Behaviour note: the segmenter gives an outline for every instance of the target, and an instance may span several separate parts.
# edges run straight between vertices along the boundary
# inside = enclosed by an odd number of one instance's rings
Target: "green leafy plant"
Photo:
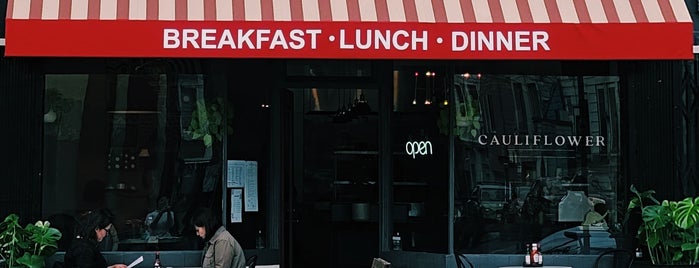
[[[193,139],[198,140],[202,140],[207,147],[211,147],[215,138],[218,142],[223,140],[224,132],[226,126],[228,133],[232,132],[232,128],[230,124],[233,114],[232,107],[225,102],[223,98],[220,97],[213,100],[205,100],[203,99],[197,100],[196,104],[188,130],[190,131]]]
[[[52,111],[56,112],[59,116],[64,114],[68,112],[72,109],[73,103],[70,99],[65,97],[58,89],[54,88],[48,88],[45,93],[45,108],[47,112]]]
[[[457,106],[457,112],[456,125],[464,130],[463,132],[468,139],[474,138],[477,136],[481,128],[480,106],[478,102],[470,97],[468,94],[466,101]]]
[[[463,140],[472,140],[476,138],[482,127],[481,124],[481,118],[480,105],[478,100],[472,98],[470,94],[462,93],[466,96],[460,101],[457,93],[455,97],[455,117],[456,125],[453,130],[453,133]],[[449,108],[442,105],[437,123],[441,134],[448,135],[449,115]]]
[[[641,211],[642,223],[637,234],[642,243],[646,246],[653,264],[672,265],[694,265],[698,263],[699,253],[699,203],[699,197],[688,197],[679,201],[671,201],[665,200],[661,202],[654,198],[655,191],[651,190],[640,192],[632,185],[630,190],[634,193],[635,197],[631,199],[626,214],[637,208]]]
[[[19,222],[19,217],[15,214],[9,214],[0,225],[0,255],[5,262],[7,267],[35,267],[40,268],[45,266],[45,258],[54,254],[57,249],[57,244],[62,234],[58,229],[51,227],[49,221],[38,221],[33,224],[28,224],[23,229]]]

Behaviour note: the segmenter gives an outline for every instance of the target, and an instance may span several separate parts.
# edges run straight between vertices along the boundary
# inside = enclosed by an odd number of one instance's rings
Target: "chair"
[[[609,255],[613,255],[613,267],[624,267],[628,268],[632,267],[635,255],[631,250],[620,248],[613,249],[609,249],[602,252],[598,255],[592,268],[600,268],[600,263],[603,256]]]
[[[388,262],[381,258],[374,258],[372,262],[372,268],[386,268],[390,267],[390,262]]]
[[[473,268],[474,268],[474,266],[467,256],[465,254],[461,253],[462,254],[456,254],[456,263],[458,268],[466,268],[466,264],[468,264],[468,267]]]
[[[64,262],[60,261],[55,261],[52,266],[52,268],[63,268],[65,267]]]
[[[246,259],[246,266],[250,268],[255,268],[257,259],[257,255],[252,255]]]

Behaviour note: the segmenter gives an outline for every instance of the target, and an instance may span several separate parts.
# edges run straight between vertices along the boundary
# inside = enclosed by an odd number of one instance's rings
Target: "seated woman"
[[[226,229],[213,213],[209,209],[203,208],[194,214],[192,221],[197,235],[203,239],[205,243],[202,264],[202,268],[245,268],[246,259],[241,246]]]
[[[71,244],[64,257],[64,267],[71,268],[75,267],[84,268],[126,268],[127,266],[123,264],[116,264],[108,266],[104,257],[101,253],[98,247],[100,242],[108,235],[112,227],[113,215],[108,209],[100,209],[93,211],[89,211],[81,215],[76,231],[76,235]]]

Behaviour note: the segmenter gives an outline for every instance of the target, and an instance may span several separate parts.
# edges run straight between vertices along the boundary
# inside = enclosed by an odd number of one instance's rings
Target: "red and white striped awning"
[[[430,59],[692,59],[692,21],[684,0],[9,0],[6,23],[6,56],[139,57],[292,58]]]

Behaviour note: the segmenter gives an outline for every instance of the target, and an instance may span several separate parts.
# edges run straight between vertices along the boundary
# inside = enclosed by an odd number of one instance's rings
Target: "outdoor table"
[[[567,266],[552,266],[544,265],[536,268],[571,268],[573,267]],[[518,266],[502,266],[498,268],[528,268],[530,267]]]

